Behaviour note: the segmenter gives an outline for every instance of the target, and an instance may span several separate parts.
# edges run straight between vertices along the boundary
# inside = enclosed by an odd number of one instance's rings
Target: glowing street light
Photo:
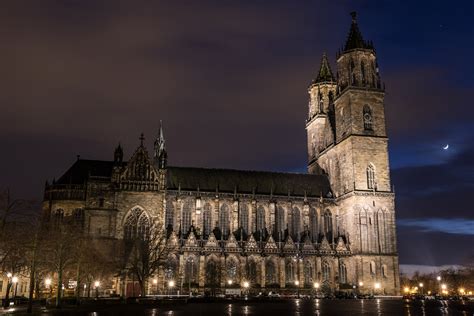
[[[175,281],[174,280],[170,280],[168,283],[168,287],[173,288],[175,285]]]
[[[436,280],[437,278],[437,281],[441,281],[441,276],[437,276]]]
[[[465,289],[464,288],[460,288],[459,290],[460,294],[464,294],[465,293]]]
[[[441,287],[442,290],[446,290],[447,289],[447,285],[446,284],[442,284]]]
[[[315,282],[313,285],[314,288],[317,289],[321,286],[320,285],[318,282]]]
[[[300,283],[297,279],[295,282],[296,287],[297,285],[298,287]]]
[[[7,275],[8,278],[12,278],[12,273],[10,272],[8,272]]]
[[[233,280],[229,279],[227,282],[229,286],[233,284]]]
[[[364,284],[361,280],[359,283],[359,287],[362,287]]]
[[[51,286],[52,280],[50,278],[46,278],[48,279],[45,279],[45,284],[47,287]]]
[[[153,279],[153,283],[155,286],[158,282],[158,281],[155,277],[155,279]]]
[[[423,283],[419,283],[419,287],[422,288],[423,288],[424,284],[423,286]]]
[[[410,290],[409,287],[404,287],[404,291],[405,293],[409,293]]]
[[[17,283],[18,281],[18,277],[14,276],[13,278],[12,276],[12,283]]]
[[[249,288],[249,282],[247,281],[246,280],[243,284],[244,288],[247,288],[245,289]]]
[[[374,283],[374,288],[376,289],[380,289],[381,288],[381,284],[379,282],[375,282],[377,283]]]

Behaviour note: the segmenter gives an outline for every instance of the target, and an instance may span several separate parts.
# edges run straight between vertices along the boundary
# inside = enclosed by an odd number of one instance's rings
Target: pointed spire
[[[118,145],[115,149],[114,154],[114,162],[117,163],[121,163],[123,160],[123,150],[121,146],[121,145],[120,141]]]
[[[142,132],[139,138],[140,142],[140,146],[143,147],[144,145],[144,139],[145,141],[144,133]]]
[[[352,20],[351,26],[348,37],[346,43],[344,47],[344,51],[346,51],[359,48],[366,49],[373,49],[373,46],[368,42],[364,41],[364,40],[358,26],[356,12],[351,12]]]
[[[324,82],[332,82],[336,81],[331,70],[329,62],[326,53],[323,53],[323,56],[322,56],[320,69],[317,76],[312,82],[312,84],[314,84]]]
[[[154,159],[160,169],[162,169],[166,168],[167,162],[167,155],[164,136],[163,127],[162,121],[160,119],[160,125],[159,134],[154,143]]]

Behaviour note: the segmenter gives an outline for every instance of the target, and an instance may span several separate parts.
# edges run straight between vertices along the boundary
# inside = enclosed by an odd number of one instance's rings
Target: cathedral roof
[[[330,191],[329,179],[324,175],[316,175],[291,173],[268,172],[225,169],[215,169],[184,167],[168,167],[167,182],[167,189],[174,189],[189,190],[193,191],[198,189],[203,192],[215,192],[215,191],[232,193],[235,192],[253,194],[275,195],[308,196],[327,196]]]
[[[364,40],[358,26],[356,18],[356,14],[357,13],[353,12],[351,14],[352,18],[352,22],[348,37],[344,48],[344,51],[346,51],[359,48],[366,49],[373,49],[373,47],[371,43],[364,41]]]
[[[329,181],[326,175],[319,175],[296,173],[290,173],[221,169],[200,168],[188,167],[177,167],[167,166],[167,188],[172,190],[177,189],[193,191],[199,190],[202,192],[215,192],[215,191],[231,193],[235,192],[253,194],[274,195],[320,197],[321,195],[325,197],[330,193],[330,188]],[[56,182],[58,184],[82,184],[86,182],[89,177],[96,177],[111,178],[114,165],[114,161],[107,161],[78,159]],[[128,163],[124,162],[121,164],[124,166]]]

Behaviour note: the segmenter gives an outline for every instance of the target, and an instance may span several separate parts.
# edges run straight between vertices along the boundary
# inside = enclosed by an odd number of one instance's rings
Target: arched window
[[[276,268],[275,264],[273,260],[269,260],[266,262],[265,269],[265,277],[266,285],[268,286],[275,285],[278,283],[277,278]]]
[[[219,227],[221,231],[224,238],[225,238],[228,236],[229,232],[229,208],[227,204],[223,204],[221,207],[219,215]]]
[[[317,211],[315,208],[311,208],[310,211],[310,228],[311,238],[312,242],[317,242],[318,236],[318,218]]]
[[[387,276],[387,267],[384,263],[381,267],[382,277],[386,278]]]
[[[376,220],[378,232],[379,250],[382,254],[383,253],[387,252],[386,239],[385,221],[384,212],[380,209],[377,213]]]
[[[204,236],[208,237],[211,231],[211,225],[212,221],[211,216],[212,209],[210,204],[208,203],[207,202],[204,206],[203,213],[203,230]]]
[[[344,263],[341,263],[339,267],[339,283],[344,284],[348,283],[347,282],[347,271],[346,267]]]
[[[374,164],[369,163],[369,164],[366,171],[367,173],[367,185],[368,189],[376,189],[375,174],[375,167],[372,165]]]
[[[229,257],[229,258],[226,265],[227,275],[228,280],[232,280],[234,281],[238,279],[238,268],[239,264],[238,260],[234,257]]]
[[[376,266],[374,261],[371,261],[370,264],[370,274],[373,276],[375,276],[376,272]]]
[[[165,280],[175,280],[177,277],[177,271],[178,263],[176,257],[172,256],[170,256],[166,261],[164,267],[164,274]]]
[[[277,208],[276,223],[276,228],[278,236],[279,241],[281,241],[284,237],[284,232],[286,228],[285,214],[285,210],[282,206],[278,206]]]
[[[290,261],[287,262],[286,267],[286,272],[285,270],[286,278],[286,283],[290,283],[293,284],[293,282],[297,279],[296,276],[297,270],[296,263],[294,264],[290,258]]]
[[[373,125],[372,112],[371,108],[368,105],[364,105],[363,110],[363,116],[364,130],[368,131],[372,131],[373,129]]]
[[[248,234],[249,216],[249,210],[247,204],[243,203],[240,204],[239,221],[239,227],[243,229],[244,233]]]
[[[186,201],[185,201],[183,206],[182,221],[182,228],[181,226],[182,233],[187,233],[189,230],[192,223],[192,207],[194,203],[191,202],[193,201],[188,200]]]
[[[324,222],[324,232],[329,242],[332,242],[332,234],[333,230],[332,219],[332,215],[329,209],[324,212],[324,218],[323,216]]]
[[[361,73],[362,79],[362,83],[365,84],[366,80],[366,76],[365,65],[363,61],[362,60],[360,65],[361,69]]]
[[[322,266],[322,276],[324,281],[330,281],[330,275],[331,273],[329,264],[326,262],[324,262]]]
[[[263,206],[259,206],[257,210],[256,226],[257,232],[263,232],[265,228],[265,210]]]
[[[294,207],[293,209],[292,224],[291,226],[292,230],[292,236],[295,241],[299,241],[299,239],[301,231],[301,215],[300,210],[298,207]]]
[[[165,223],[165,227],[168,228],[173,228],[174,224],[174,207],[172,202],[170,200],[166,205]]]
[[[130,240],[133,239],[140,239],[145,240],[149,238],[150,221],[145,211],[139,208],[135,208],[130,212],[125,220],[124,225],[124,239]]]
[[[199,269],[198,265],[199,261],[196,257],[192,256],[190,256],[186,259],[185,270],[185,275],[184,282],[189,283],[187,284],[191,285],[191,283],[197,283],[199,271]]]
[[[249,258],[249,259],[246,266],[247,266],[247,277],[251,284],[255,284],[257,280],[257,265],[256,261],[253,258]]]

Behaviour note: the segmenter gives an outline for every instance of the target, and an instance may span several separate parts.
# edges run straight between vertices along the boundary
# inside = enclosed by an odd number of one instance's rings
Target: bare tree
[[[167,233],[163,226],[157,222],[152,222],[151,226],[136,230],[140,232],[130,236],[126,236],[123,240],[119,241],[121,250],[120,253],[121,270],[128,275],[132,275],[140,284],[141,295],[146,295],[147,282],[151,277],[157,273],[160,267],[164,266],[168,255],[173,249],[167,246]]]

